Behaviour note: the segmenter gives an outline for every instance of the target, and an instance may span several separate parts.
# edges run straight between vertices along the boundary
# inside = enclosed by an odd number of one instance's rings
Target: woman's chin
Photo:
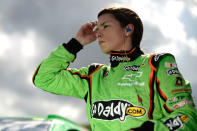
[[[110,54],[111,51],[107,50],[101,49],[104,54]]]

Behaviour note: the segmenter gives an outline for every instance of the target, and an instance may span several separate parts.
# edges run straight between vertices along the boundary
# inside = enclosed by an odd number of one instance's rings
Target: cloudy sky
[[[73,37],[83,23],[96,20],[96,17],[99,10],[111,4],[120,5],[125,5],[131,8],[137,12],[141,18],[144,24],[144,35],[141,48],[142,47],[146,53],[157,52],[169,52],[175,55],[179,69],[185,78],[190,81],[193,91],[193,96],[197,105],[197,69],[194,68],[197,67],[197,0],[54,0],[1,0],[0,3],[0,84],[0,112],[1,116],[19,116],[23,115],[40,116],[45,116],[48,114],[57,114],[68,118],[79,123],[87,123],[85,107],[85,102],[74,98],[54,95],[43,91],[37,88],[32,84],[31,79],[34,72],[41,60],[48,56],[48,54],[60,44],[67,41]],[[94,42],[83,49],[79,54],[75,62],[70,66],[80,68],[78,67],[86,66],[92,63],[103,63],[108,64],[108,56],[101,53],[97,42]]]

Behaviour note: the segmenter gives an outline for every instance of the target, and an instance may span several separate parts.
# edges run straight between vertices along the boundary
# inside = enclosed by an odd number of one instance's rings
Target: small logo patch
[[[172,69],[167,71],[167,75],[169,75],[180,74],[179,70],[176,68],[177,69]]]
[[[169,98],[169,100],[170,104],[181,100],[187,96],[176,96],[178,97]]]
[[[175,118],[171,118],[167,119],[164,123],[170,130],[171,131],[176,131],[176,130],[181,128],[184,129],[184,122],[185,124],[188,120],[189,122],[189,117],[185,115],[181,115],[177,116]]]
[[[138,71],[140,67],[141,66],[135,65],[127,65],[129,66],[124,66],[124,69],[127,71]]]
[[[109,59],[111,59],[111,61],[117,61],[119,62],[124,61],[122,62],[126,61],[130,61],[130,58],[126,56],[113,56]]]
[[[174,105],[172,108],[176,109],[179,108],[184,107],[184,106],[189,104],[192,105],[194,104],[192,102],[187,100],[182,100],[184,101],[181,101]]]
[[[177,64],[176,63],[172,63],[166,62],[165,65],[165,67],[170,68],[177,67]]]
[[[179,86],[183,86],[183,81],[181,77],[176,77],[176,84],[174,85]]]

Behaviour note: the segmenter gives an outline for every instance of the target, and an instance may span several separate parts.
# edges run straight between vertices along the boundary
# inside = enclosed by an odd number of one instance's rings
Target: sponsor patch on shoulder
[[[164,123],[169,129],[171,131],[177,131],[175,130],[182,128],[180,129],[184,129],[184,125],[188,120],[189,122],[189,117],[185,115],[180,115],[176,116],[177,117],[167,119]]]
[[[174,85],[179,86],[183,86],[183,79],[180,77],[176,77],[176,84]]]
[[[186,97],[187,96],[177,96],[175,97],[169,98],[169,102],[172,103],[179,101]]]
[[[167,70],[166,74],[167,72],[167,76],[168,75],[180,74],[179,70],[177,69],[179,68],[177,68],[173,69]]]
[[[133,105],[133,104],[123,100],[110,100],[108,101],[98,101],[94,102],[92,106],[91,113],[92,118],[103,120],[106,120],[111,121],[116,119],[120,119],[120,121],[124,121],[127,116],[138,117],[143,117],[146,113],[146,109],[142,107],[136,106]]]
[[[178,64],[174,63],[165,62],[165,67],[169,68],[176,67],[178,66],[176,65]]]
[[[184,107],[184,106],[189,104],[193,106],[193,102],[187,100],[183,100],[174,105],[173,106],[172,108],[175,109],[179,108]]]

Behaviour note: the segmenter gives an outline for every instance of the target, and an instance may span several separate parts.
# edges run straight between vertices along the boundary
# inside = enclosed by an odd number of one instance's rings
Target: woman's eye
[[[108,25],[104,25],[103,27],[104,29],[108,27]]]

